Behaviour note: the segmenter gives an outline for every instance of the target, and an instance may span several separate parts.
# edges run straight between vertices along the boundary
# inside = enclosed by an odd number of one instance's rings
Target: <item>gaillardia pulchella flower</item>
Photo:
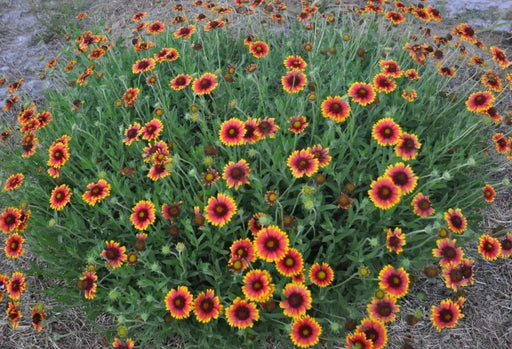
[[[165,298],[166,309],[168,310],[173,318],[179,319],[183,319],[188,318],[193,307],[193,296],[189,291],[187,286],[178,286],[177,289],[171,289],[167,294]]]
[[[173,90],[178,91],[185,89],[192,81],[193,80],[192,76],[191,76],[187,74],[179,74],[174,78],[170,81],[169,85]]]
[[[232,302],[234,303],[225,310],[226,318],[228,322],[231,327],[235,327],[239,329],[243,329],[248,327],[252,327],[254,322],[259,320],[259,312],[255,304],[250,302],[247,300],[242,300],[239,296]]]
[[[270,225],[272,226],[267,226],[261,229],[257,234],[254,241],[255,250],[258,257],[268,262],[276,262],[283,258],[287,253],[289,246],[289,240],[287,234],[276,226]]]
[[[155,213],[155,207],[153,203],[149,201],[145,200],[140,200],[132,209],[132,213],[130,217],[130,220],[136,229],[141,230],[145,230],[152,224],[153,224],[156,218]]]
[[[315,263],[310,267],[308,275],[311,282],[316,285],[320,287],[326,287],[331,284],[334,280],[334,272],[331,266],[325,262],[320,263]]]
[[[228,162],[225,166],[223,171],[222,178],[226,180],[226,184],[228,188],[235,188],[235,190],[239,190],[237,189],[244,184],[249,184],[250,167],[246,160],[243,159],[235,163],[232,161]]]
[[[465,103],[469,112],[482,113],[492,107],[495,100],[495,98],[490,92],[486,91],[481,91],[479,92],[475,92],[470,95]]]
[[[402,195],[408,194],[414,190],[417,184],[418,178],[414,173],[411,167],[400,162],[393,165],[389,165],[383,175],[391,178],[394,184],[400,187]]]
[[[431,215],[435,212],[435,210],[431,205],[430,197],[426,196],[422,193],[417,193],[414,197],[411,203],[413,207],[413,212],[417,215],[421,217],[427,217]]]
[[[391,118],[384,118],[379,120],[373,125],[372,130],[372,137],[376,140],[378,144],[382,146],[391,145],[396,145],[398,142],[402,133],[401,127]]]
[[[370,199],[374,204],[378,208],[385,210],[389,209],[396,205],[400,201],[401,195],[401,190],[399,186],[394,183],[390,177],[384,176],[386,177],[380,177],[376,180],[371,183],[370,188],[368,192]]]
[[[283,89],[288,93],[297,93],[303,90],[307,83],[307,79],[306,75],[301,72],[293,70],[289,72],[284,76],[282,76],[281,81]]]
[[[379,273],[379,287],[392,297],[397,298],[403,297],[408,293],[409,283],[409,277],[407,273],[403,268],[395,269],[390,265],[386,265]]]
[[[279,306],[283,309],[283,314],[290,317],[295,318],[305,315],[307,310],[311,309],[312,305],[312,301],[311,292],[305,285],[293,282],[286,284],[282,291],[283,294],[286,299],[280,302]]]
[[[244,144],[244,136],[246,132],[245,125],[242,121],[236,118],[232,118],[222,123],[219,132],[219,136],[220,140],[224,145],[231,146],[240,145]]]
[[[482,257],[488,260],[496,260],[501,254],[501,242],[497,238],[493,237],[488,234],[482,234],[479,239],[479,243],[477,248],[478,252],[482,255]]]
[[[449,299],[441,300],[440,306],[433,305],[431,309],[431,320],[434,327],[439,331],[445,328],[451,328],[455,327],[459,319],[463,317],[460,307],[458,304]]]
[[[385,347],[387,343],[387,330],[383,322],[377,319],[373,318],[365,318],[361,321],[361,325],[356,327],[356,333],[364,333],[367,339],[369,339],[373,344],[373,349],[381,349]]]
[[[53,189],[50,199],[50,207],[56,210],[62,210],[69,202],[71,198],[72,194],[72,193],[68,185],[64,184]]]
[[[269,51],[269,47],[265,42],[261,41],[254,41],[250,44],[249,48],[249,52],[256,58],[262,58],[268,55]]]
[[[127,256],[125,253],[127,247],[119,245],[121,244],[112,240],[110,241],[106,241],[106,249],[102,250],[101,256],[107,260],[107,265],[114,269],[120,267],[125,260],[126,262]]]
[[[276,269],[280,274],[288,277],[292,277],[296,275],[302,271],[304,267],[302,254],[294,248],[289,248],[285,255],[280,259],[276,263]]]
[[[194,301],[194,306],[193,310],[195,314],[197,320],[202,323],[208,323],[213,319],[217,319],[222,311],[224,306],[220,302],[219,297],[215,296],[213,289],[207,289],[207,290],[198,294]]]
[[[111,185],[107,181],[103,179],[99,179],[97,183],[90,183],[86,186],[88,190],[82,195],[82,199],[90,205],[93,206],[97,203],[105,198],[110,195]]]
[[[205,208],[205,217],[208,222],[213,225],[221,227],[229,223],[232,218],[237,211],[237,207],[236,203],[233,198],[227,195],[222,193],[218,193],[216,198],[213,196],[209,198],[208,202]]]
[[[348,94],[352,99],[353,101],[358,103],[363,106],[365,106],[374,102],[376,96],[373,85],[360,82],[354,82],[348,90]]]
[[[13,190],[20,187],[22,184],[24,179],[24,175],[21,173],[17,173],[8,177],[3,188],[4,191],[8,191]]]
[[[319,160],[312,155],[306,148],[301,150],[296,150],[288,157],[287,164],[290,169],[294,178],[300,178],[305,175],[310,177],[317,172],[319,165]]]
[[[295,319],[292,325],[290,336],[293,344],[301,348],[305,348],[310,347],[318,343],[320,336],[322,332],[322,328],[315,319],[307,315],[303,316]]]
[[[345,101],[339,96],[329,96],[322,102],[321,107],[322,115],[327,118],[331,119],[338,123],[343,122],[347,119],[350,114],[351,110],[349,104]]]
[[[260,303],[264,303],[272,297],[275,287],[275,286],[272,282],[272,278],[269,272],[265,270],[258,269],[254,269],[247,272],[243,279],[242,291],[248,300]]]
[[[211,73],[205,73],[192,82],[192,89],[196,94],[200,95],[209,94],[216,88],[218,84],[216,75],[215,75]]]
[[[447,224],[448,224],[448,228],[457,234],[462,234],[467,228],[467,221],[465,217],[463,215],[460,208],[454,209],[450,208],[445,212],[444,213],[444,218]]]

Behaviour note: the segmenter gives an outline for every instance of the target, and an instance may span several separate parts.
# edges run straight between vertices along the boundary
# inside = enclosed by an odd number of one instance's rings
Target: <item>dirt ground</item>
[[[430,311],[426,304],[438,304],[440,300],[449,296],[450,292],[437,283],[421,278],[401,303],[401,312],[397,321],[389,326],[389,348],[414,348],[418,349],[465,348],[499,349],[512,348],[512,259],[487,262],[478,256],[475,243],[465,248],[467,256],[476,259],[475,286],[465,288],[467,300],[464,310],[465,316],[454,329],[437,332],[429,321]],[[15,81],[21,77],[25,79],[23,93],[35,100],[40,100],[42,91],[50,86],[50,82],[40,77],[47,62],[58,55],[64,44],[61,33],[52,36],[52,30],[57,32],[60,19],[51,11],[58,11],[64,2],[83,6],[73,12],[87,11],[89,24],[103,19],[106,26],[112,27],[113,36],[129,33],[130,16],[139,11],[149,11],[151,18],[166,19],[174,14],[169,8],[178,3],[186,5],[192,1],[138,0],[134,1],[122,0],[60,0],[52,2],[48,0],[0,0],[0,77],[5,76],[8,81]],[[33,278],[28,281],[27,303],[34,304],[40,302],[51,312],[41,333],[34,332],[28,318],[29,310],[25,309],[25,316],[17,330],[11,330],[4,315],[0,315],[0,349],[36,348],[73,349],[90,349],[103,348],[93,329],[79,309],[59,311],[58,305],[40,292],[47,284],[46,280]],[[488,231],[500,225],[512,229],[512,191],[509,187],[509,191],[499,194],[502,199],[491,206],[482,225],[482,231]],[[512,34],[505,32],[489,31],[481,27],[479,35],[488,46],[493,44],[512,52]],[[471,14],[463,13],[460,18],[448,19],[436,25],[435,31],[447,34],[455,24],[466,21]],[[512,19],[512,12],[492,8],[478,15],[487,18]],[[512,165],[497,164],[497,176],[511,177]],[[0,273],[10,274],[13,267],[12,262],[0,257]],[[418,310],[423,312],[415,326],[407,324],[406,317]],[[5,84],[0,90],[0,103],[7,99],[7,88]],[[290,8],[298,8],[300,1],[287,1]],[[107,317],[96,320],[99,324],[108,325],[109,321]],[[351,0],[349,4],[362,4],[360,0]],[[423,301],[417,297],[418,292],[425,296]],[[181,347],[176,343],[170,343],[168,347]],[[4,314],[4,301],[0,310]],[[230,1],[219,1],[226,4]]]

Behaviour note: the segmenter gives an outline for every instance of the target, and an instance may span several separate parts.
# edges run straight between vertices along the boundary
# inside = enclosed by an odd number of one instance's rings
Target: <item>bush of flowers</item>
[[[444,36],[431,35],[429,26],[442,18],[433,6],[371,0],[365,8],[350,10],[341,4],[305,4],[296,18],[287,15],[285,2],[235,1],[230,8],[196,1],[200,14],[188,19],[179,5],[171,21],[162,21],[140,12],[132,16],[134,37],[111,40],[108,32],[77,32],[61,55],[49,62],[47,74],[55,81],[56,89],[47,92],[45,105],[16,102],[16,91],[23,81],[12,83],[5,111],[16,116],[16,124],[4,132],[2,149],[4,185],[0,223],[7,257],[18,263],[27,247],[44,262],[0,278],[10,324],[17,327],[26,284],[25,274],[45,274],[56,281],[49,293],[62,303],[85,308],[91,320],[107,312],[116,326],[99,330],[114,347],[154,347],[178,335],[190,346],[261,347],[271,338],[301,347],[345,342],[348,347],[383,348],[387,341],[386,323],[398,318],[401,300],[417,278],[442,278],[454,296],[431,308],[432,325],[439,329],[455,326],[463,314],[464,299],[456,291],[473,283],[473,260],[464,256],[464,242],[479,240],[479,252],[488,259],[510,256],[512,235],[482,234],[478,228],[482,211],[503,183],[489,183],[492,152],[511,158],[510,118],[500,103],[512,78],[505,53],[497,47],[486,48],[470,25],[462,24]],[[41,305],[33,307],[32,322],[39,331],[46,313]],[[467,56],[466,46],[474,46],[482,55]],[[453,82],[459,72],[468,78]]]

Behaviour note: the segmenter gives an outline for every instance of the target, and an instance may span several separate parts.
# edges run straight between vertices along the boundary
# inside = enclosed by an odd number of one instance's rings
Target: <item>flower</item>
[[[302,149],[303,150],[296,150],[288,157],[287,162],[288,166],[292,172],[293,177],[297,178],[301,178],[305,175],[310,177],[317,172],[319,165],[318,159],[313,156],[310,151]]]
[[[137,88],[128,88],[123,95],[123,97],[122,98],[126,107],[133,107],[135,104],[135,102],[138,98],[138,94],[140,90]]]
[[[204,73],[204,74],[199,77],[200,78],[195,79],[192,85],[192,88],[193,92],[199,95],[209,94],[216,88],[218,84],[216,79],[217,79],[216,75],[215,75],[211,73]]]
[[[180,210],[182,203],[182,201],[178,201],[170,205],[166,204],[167,203],[163,204],[161,210],[163,215],[165,219],[170,220],[171,224],[180,214]]]
[[[263,227],[260,223],[260,218],[265,217],[265,213],[261,212],[258,212],[253,215],[249,221],[248,226],[249,224],[249,229],[250,229],[254,236],[256,236]]]
[[[283,289],[282,292],[286,299],[280,302],[279,306],[283,309],[283,314],[293,318],[297,318],[306,315],[307,310],[311,309],[312,305],[312,301],[311,292],[305,285],[291,282],[287,284]]]
[[[152,58],[144,58],[137,60],[134,65],[133,63],[132,70],[133,74],[137,74],[153,70],[155,67],[155,60]]]
[[[454,232],[454,233],[461,234],[467,229],[467,222],[461,211],[458,207],[455,211],[451,208],[447,210],[449,211],[444,212],[444,218],[447,224],[448,224],[448,228]]]
[[[275,262],[283,258],[287,252],[289,245],[289,240],[287,234],[276,226],[270,225],[272,226],[267,226],[261,229],[257,234],[254,241],[255,251],[258,257],[268,262]]]
[[[417,151],[421,148],[421,143],[419,143],[416,135],[406,133],[402,133],[399,138],[399,140],[395,147],[395,154],[400,157],[404,160],[411,160],[415,159],[417,155]]]
[[[60,142],[56,142],[50,146],[48,151],[49,157],[48,162],[47,160],[47,165],[52,167],[59,168],[61,167],[68,161],[69,157],[68,145]]]
[[[158,119],[154,118],[146,123],[144,127],[143,127],[141,131],[142,135],[142,138],[149,141],[154,140],[158,137],[163,130],[163,123]]]
[[[248,327],[252,327],[254,322],[259,320],[259,312],[256,306],[252,303],[247,300],[243,300],[238,296],[233,302],[233,304],[227,308],[226,308],[225,312],[228,323],[231,327],[236,327],[239,329],[243,329]]]
[[[394,11],[389,11],[385,13],[385,18],[389,20],[395,25],[397,25],[401,23],[406,21],[406,19],[400,12]]]
[[[277,201],[279,197],[278,193],[274,191],[267,191],[265,194],[265,201],[268,205],[273,206]]]
[[[292,326],[290,336],[293,343],[295,345],[302,348],[306,348],[314,345],[318,343],[320,336],[322,332],[322,328],[315,319],[307,315],[294,319]]]
[[[64,184],[53,189],[50,200],[50,207],[56,210],[62,210],[67,204],[70,200],[72,194],[70,189],[68,185]]]
[[[140,200],[132,209],[132,213],[130,217],[130,220],[136,229],[141,230],[146,230],[150,225],[154,223],[156,217],[155,214],[155,207],[153,203],[149,201],[145,200]]]
[[[416,69],[407,69],[404,74],[406,78],[410,79],[411,80],[416,80],[420,79],[420,76]]]
[[[180,55],[178,51],[174,48],[162,48],[160,52],[154,54],[155,61],[156,61],[160,63],[166,61],[175,61],[178,59]]]
[[[417,185],[418,177],[414,173],[411,167],[400,162],[393,165],[389,165],[383,175],[391,178],[394,184],[400,187],[402,195],[407,194],[413,191]]]
[[[263,137],[259,130],[258,131],[258,126],[260,122],[256,119],[252,118],[248,118],[244,123],[245,131],[245,133],[243,137],[243,142],[246,143],[254,144],[258,141]]]
[[[333,97],[329,96],[322,102],[321,107],[322,115],[327,118],[329,118],[338,123],[343,122],[347,119],[349,115],[351,110],[349,104],[343,100],[342,100],[340,96],[335,96]]]
[[[378,144],[382,146],[391,145],[396,145],[398,142],[402,133],[401,127],[397,124],[396,124],[392,118],[384,118],[379,120],[373,125],[372,130],[372,137],[376,140]]]
[[[280,274],[285,276],[292,277],[300,273],[303,269],[303,260],[302,255],[299,251],[294,248],[289,248],[287,252],[283,258],[279,259],[276,263],[276,268]]]
[[[85,298],[88,299],[94,299],[96,294],[97,284],[97,279],[98,279],[96,274],[95,271],[91,270],[86,270],[83,275],[80,279],[78,283],[78,288],[85,291]]]
[[[230,248],[232,258],[240,258],[252,262],[254,262],[256,259],[254,248],[250,240],[247,238],[245,239],[240,239],[233,242]]]
[[[222,193],[218,193],[216,197],[210,197],[205,208],[206,213],[205,216],[206,220],[213,225],[221,227],[229,223],[234,214],[236,214],[237,210],[237,206],[233,198]]]
[[[220,140],[224,145],[231,146],[240,145],[244,144],[244,136],[246,131],[244,122],[236,118],[232,118],[222,123],[219,132],[219,136]]]
[[[23,245],[24,241],[25,241],[23,237],[16,233],[14,233],[9,236],[5,241],[5,249],[4,247],[5,255],[9,258],[17,258],[23,255],[25,251],[24,252]]]
[[[31,308],[32,312],[31,319],[32,317],[32,325],[36,331],[41,332],[42,330],[42,322],[46,315],[46,312],[43,310],[41,305],[37,306],[35,306]]]
[[[367,311],[370,317],[370,318],[378,320],[384,323],[387,322],[391,322],[395,321],[396,313],[400,311],[400,306],[396,304],[396,299],[388,295],[384,295],[384,297],[380,299],[376,297],[373,297],[371,303],[367,305]]]
[[[190,83],[193,79],[191,75],[185,74],[179,74],[174,78],[170,81],[169,85],[173,90],[177,91],[185,89]],[[208,83],[207,79],[205,83],[205,84]]]
[[[10,282],[7,286],[7,292],[9,293],[9,297],[13,300],[18,300],[25,291],[26,289],[25,277],[23,273],[19,272],[14,272],[11,276]]]
[[[261,41],[254,41],[250,44],[249,48],[249,52],[256,58],[262,58],[268,55],[269,51],[269,47],[265,42]]]
[[[308,148],[309,153],[313,155],[313,157],[317,159],[318,161],[318,166],[322,168],[326,167],[330,162],[332,158],[328,153],[329,153],[329,148],[323,148],[321,144],[317,144],[312,147]]]
[[[392,60],[382,60],[378,63],[382,68],[382,73],[388,76],[394,77],[395,78],[399,78],[401,77],[403,73],[401,70],[400,66],[396,61]]]
[[[373,103],[376,95],[372,84],[368,84],[360,82],[354,82],[348,90],[348,94],[352,99],[353,101],[358,103],[363,106]]]
[[[228,188],[235,188],[237,191],[239,187],[244,184],[249,184],[250,167],[246,160],[243,159],[235,163],[232,161],[228,162],[225,166],[223,170],[222,179],[226,180],[226,184]]]
[[[0,216],[0,228],[3,233],[9,233],[18,227],[21,217],[21,212],[18,208],[14,207],[6,207],[2,212]]]
[[[196,31],[196,27],[194,25],[190,25],[188,26],[184,26],[177,29],[173,34],[174,38],[185,38],[187,39],[191,37]]]
[[[491,70],[488,71],[482,75],[481,79],[481,83],[485,86],[490,90],[496,92],[500,92],[504,89],[503,88],[502,82],[498,74],[497,74]]]
[[[512,233],[507,233],[505,237],[500,241],[501,245],[501,253],[500,257],[505,258],[507,258],[511,256],[512,254]],[[1,301],[1,297],[0,299]]]
[[[257,127],[255,131],[256,134],[258,135],[260,139],[266,137],[274,138],[275,134],[276,131],[279,130],[279,126],[275,124],[274,120],[276,119],[272,118],[265,117],[263,120],[257,119]]]
[[[299,71],[304,71],[307,66],[307,64],[303,58],[297,55],[295,56],[288,56],[283,62],[284,66],[288,69]]]
[[[366,319],[361,320],[361,325],[356,328],[356,333],[364,333],[367,339],[373,343],[373,349],[381,349],[385,347],[387,342],[387,331],[384,323],[376,319],[368,318],[364,318]]]
[[[165,29],[165,24],[160,21],[157,20],[152,23],[147,25],[146,29],[148,33],[153,34],[157,34],[162,33]]]
[[[503,136],[505,135],[504,134],[500,132],[501,133],[495,133],[492,138],[493,142],[495,142],[495,147],[497,152],[503,154],[507,153],[509,147],[508,146],[507,138]]]
[[[376,91],[379,92],[384,92],[387,94],[395,90],[397,86],[396,82],[383,73],[382,73],[375,75],[373,81],[373,87],[374,85]]]
[[[489,50],[493,56],[493,60],[499,63],[499,64],[502,69],[506,69],[510,64],[510,62],[507,58],[505,52],[499,48],[495,46],[490,46]]]
[[[478,91],[480,92],[475,92],[470,95],[465,103],[468,111],[478,113],[482,113],[492,107],[495,100],[495,98],[490,92],[486,91]]]
[[[202,173],[202,181],[204,184],[205,185],[209,186],[216,182],[219,178],[220,179],[219,173],[213,168],[209,168],[206,170],[207,171]]]
[[[363,332],[358,332],[356,333],[347,335],[346,340],[347,345],[346,349],[373,349],[373,342],[369,339],[366,338],[366,334]]]
[[[420,193],[416,194],[413,199],[411,203],[413,207],[413,212],[417,215],[421,217],[427,217],[431,215],[435,212],[435,208],[432,208],[429,196],[426,196],[420,192]]]
[[[333,270],[328,263],[325,262],[321,263],[315,263],[310,267],[308,275],[311,282],[320,287],[326,287],[332,283],[334,279],[334,274]]]
[[[306,120],[306,116],[291,116],[288,122],[289,127],[288,130],[296,134],[298,134],[302,133],[309,124]]]
[[[177,289],[171,289],[167,294],[165,298],[166,309],[171,312],[171,316],[177,319],[183,319],[188,318],[192,309],[193,305],[193,297],[189,291],[187,286],[178,286]]]
[[[107,248],[101,252],[101,256],[107,260],[107,265],[112,267],[114,269],[120,267],[124,261],[126,261],[127,257],[125,253],[127,247],[121,246],[118,242],[112,241],[106,241]]]
[[[125,138],[123,139],[123,143],[128,146],[132,144],[133,142],[138,141],[138,137],[140,136],[142,132],[141,129],[141,125],[137,122],[132,123],[134,124],[129,125],[127,129],[126,128],[124,132]]]
[[[284,76],[282,76],[281,81],[284,90],[288,93],[297,93],[303,90],[307,83],[307,79],[306,75],[298,71],[293,70],[289,72]]]
[[[402,297],[407,294],[409,285],[409,278],[407,272],[403,268],[395,269],[390,265],[386,265],[379,273],[379,287],[392,297],[397,298]]]
[[[19,320],[22,316],[21,311],[17,308],[19,304],[19,302],[15,302],[11,301],[7,303],[7,305],[6,312],[8,320],[11,325],[12,328],[17,328]]]
[[[261,303],[265,302],[271,298],[275,288],[275,284],[272,284],[272,279],[270,273],[265,270],[256,269],[248,271],[243,280],[244,284],[242,287],[242,291],[248,300],[257,302]]]
[[[217,319],[222,311],[224,307],[220,303],[219,297],[214,296],[214,289],[208,289],[204,292],[199,293],[194,301],[194,306],[193,310],[195,314],[197,320],[202,323],[208,323],[213,319]]]
[[[401,228],[396,227],[393,231],[392,229],[387,229],[386,232],[386,246],[390,252],[394,252],[397,254],[401,253],[403,251],[403,247],[406,243],[406,237],[404,233],[403,235]]]
[[[97,183],[89,183],[87,186],[87,191],[82,195],[82,199],[88,203],[89,205],[93,206],[97,203],[105,198],[110,195],[111,185],[107,181],[103,179],[99,179]]]
[[[115,338],[112,344],[114,349],[134,349],[134,342],[131,338],[127,338],[124,344],[123,343],[121,339],[117,338]]]
[[[436,242],[437,248],[432,250],[433,256],[441,258],[439,265],[443,267],[447,266],[450,264],[458,264],[462,259],[464,255],[461,248],[455,246],[456,240],[450,240],[447,238],[442,239],[438,239]]]
[[[434,327],[440,332],[443,328],[451,328],[455,327],[459,319],[463,317],[460,307],[458,304],[449,299],[441,300],[440,306],[433,305],[431,309],[431,320]]]
[[[486,184],[482,191],[483,191],[484,200],[490,203],[494,201],[496,196],[496,193],[494,189],[491,185],[487,184]]]
[[[479,243],[477,248],[478,252],[482,255],[482,257],[488,260],[496,260],[501,254],[501,243],[498,239],[493,237],[488,234],[482,234],[479,239]]]
[[[147,175],[147,177],[154,181],[155,181],[161,178],[164,178],[170,175],[170,171],[168,171],[168,166],[171,162],[173,158],[165,158],[165,160],[160,162],[155,162],[150,169]]]
[[[19,187],[23,184],[24,176],[22,173],[18,173],[12,175],[8,177],[3,188],[4,191],[8,191],[13,190]]]
[[[370,199],[374,204],[378,208],[385,210],[389,209],[396,205],[400,200],[401,195],[401,191],[400,187],[396,185],[390,177],[384,176],[385,177],[380,177],[376,180],[372,182],[370,186],[371,188],[368,192]]]

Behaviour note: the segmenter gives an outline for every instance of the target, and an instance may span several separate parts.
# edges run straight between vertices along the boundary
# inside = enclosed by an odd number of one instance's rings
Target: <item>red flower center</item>
[[[303,338],[307,338],[311,336],[313,331],[311,327],[307,324],[305,324],[301,326],[299,330],[299,335]]]
[[[370,340],[374,343],[378,340],[379,336],[378,332],[375,329],[371,328],[364,331],[366,338]]]
[[[223,204],[217,204],[215,208],[215,213],[219,216],[223,216],[225,215],[227,211],[227,207]]]
[[[300,170],[304,170],[308,168],[309,163],[310,162],[305,159],[301,159],[297,162],[297,166]]]
[[[411,138],[405,138],[404,142],[403,143],[403,149],[407,151],[411,151],[415,149],[415,143],[413,139]]]
[[[243,306],[238,306],[236,310],[235,309],[235,314],[236,318],[243,321],[244,320],[248,319],[250,316],[250,311],[247,307]]]
[[[429,201],[425,199],[422,199],[418,204],[419,208],[422,210],[427,210],[431,208],[431,205]]]
[[[287,81],[290,86],[293,87],[294,87],[300,83],[300,79],[298,75],[292,74],[293,75],[289,76]]]
[[[450,219],[450,220],[452,224],[455,228],[461,228],[463,224],[462,218],[456,215],[453,215]]]
[[[63,157],[63,153],[59,150],[55,150],[53,154],[54,159],[59,160]]]
[[[236,180],[240,180],[243,179],[245,173],[241,168],[237,167],[236,167],[232,169],[231,169],[230,173],[230,177],[231,177]]]
[[[378,307],[377,308],[377,313],[382,316],[386,317],[390,315],[392,312],[392,308],[390,304],[388,303],[380,303]]]
[[[255,50],[258,52],[262,52],[263,51],[263,47],[259,45],[256,45]]]
[[[185,77],[179,77],[175,80],[175,84],[178,85],[184,85],[186,84],[186,80]]]
[[[287,267],[291,267],[295,265],[296,263],[294,258],[289,256],[287,256],[284,261],[284,263]]]
[[[454,316],[451,310],[449,309],[442,309],[440,313],[440,319],[445,322],[450,322],[453,318]]]
[[[507,239],[506,239],[501,242],[501,244],[502,250],[507,251],[511,249],[512,249],[512,241]]]
[[[392,247],[396,247],[400,246],[400,240],[399,238],[395,236],[391,236],[388,241],[388,244]]]
[[[474,103],[477,105],[482,105],[486,102],[487,98],[483,95],[479,95],[474,98]]]
[[[212,82],[208,79],[202,79],[200,83],[201,88],[206,89],[210,87],[211,85],[212,87]]]
[[[146,126],[146,132],[149,134],[151,134],[155,132],[156,128],[154,125],[150,125]]]
[[[56,193],[55,198],[58,200],[56,201],[60,201],[64,198],[64,194],[61,192],[57,192],[59,193]]]
[[[258,291],[262,289],[263,287],[263,283],[259,280],[257,280],[253,282],[251,286],[254,289],[252,290]]]
[[[100,187],[99,186],[95,186],[91,191],[91,195],[96,196],[100,195],[102,191]]]
[[[453,282],[457,283],[461,281],[462,281],[463,277],[461,270],[457,268],[457,269],[452,270],[450,273],[450,277]]]
[[[272,237],[271,237],[266,240],[264,245],[268,250],[273,251],[277,250],[279,247],[279,242],[276,238]]]
[[[450,246],[446,246],[442,251],[442,255],[444,258],[451,259],[455,257],[456,257],[457,253],[456,254],[456,249]]]
[[[402,280],[399,275],[393,274],[388,278],[388,282],[392,287],[397,288],[402,285]]]
[[[147,210],[140,210],[137,215],[139,218],[139,219],[143,220],[147,218],[148,217],[148,213]]]
[[[20,284],[19,280],[12,280],[11,283],[11,288],[14,292],[18,292],[20,289]]]
[[[404,172],[398,172],[393,175],[393,182],[398,185],[401,186],[402,186],[408,183],[408,177],[406,173]]]
[[[10,214],[8,215],[4,218],[4,221],[6,225],[10,225],[14,223],[16,220],[14,216]]]
[[[32,322],[37,325],[38,324],[42,321],[42,318],[40,313],[34,313],[36,314],[32,315]]]
[[[135,138],[138,134],[138,130],[136,128],[132,128],[127,131],[127,137],[130,139]]]
[[[297,293],[292,293],[288,298],[288,304],[293,308],[297,308],[301,306],[303,304],[304,300],[303,296],[301,294]]]
[[[393,131],[390,127],[386,127],[382,129],[381,134],[383,136],[386,138],[388,138],[393,135]]]
[[[10,245],[10,247],[12,250],[16,250],[18,247],[19,246],[18,241],[12,241]]]
[[[368,94],[368,90],[367,92],[366,88],[359,88],[356,93],[358,97],[366,97]]]
[[[173,301],[174,306],[178,309],[183,309],[185,305],[185,301],[184,297],[180,295],[180,296],[175,297]]]
[[[391,196],[392,192],[392,191],[389,187],[385,186],[384,186],[380,188],[379,187],[378,193],[379,197],[384,200],[389,198]]]
[[[494,250],[494,245],[490,242],[488,242],[484,244],[484,247],[485,251],[489,252],[493,252]]]
[[[112,260],[116,260],[119,256],[119,252],[117,248],[108,248],[106,252],[106,255],[107,259]]]
[[[230,128],[228,131],[228,133],[230,136],[234,136],[232,137],[238,136],[238,130],[235,128]]]
[[[205,299],[201,301],[201,305],[200,306],[202,310],[203,311],[207,313],[211,312],[213,309],[214,305],[212,300],[208,298],[205,298]]]

